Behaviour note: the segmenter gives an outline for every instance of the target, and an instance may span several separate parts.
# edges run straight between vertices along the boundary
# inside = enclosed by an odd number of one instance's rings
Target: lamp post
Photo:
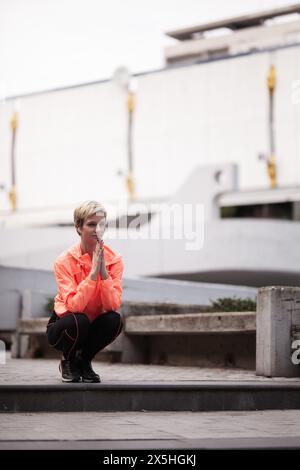
[[[277,187],[277,167],[275,155],[275,140],[274,117],[274,99],[276,83],[276,70],[274,65],[271,65],[269,71],[267,78],[267,83],[269,98],[269,117],[268,121],[269,133],[269,155],[263,154],[259,154],[258,158],[266,162],[267,170],[268,175],[270,183],[270,187],[273,189]]]
[[[274,65],[271,65],[267,79],[267,82],[269,94],[269,141],[270,153],[267,159],[267,169],[271,188],[275,188],[277,185],[277,169],[275,155],[275,145],[274,122],[274,96],[276,84],[276,70]]]
[[[136,81],[131,77],[130,73],[126,67],[120,67],[115,70],[113,77],[113,81],[125,91],[127,95],[127,99],[126,103],[127,107],[127,169],[126,184],[127,192],[129,200],[133,200],[135,196],[135,189],[133,161],[133,126],[135,105],[136,85]]]
[[[7,97],[6,88],[6,82],[2,80],[0,80],[0,105],[4,105],[6,101],[6,95]],[[6,184],[2,183],[0,183],[0,191],[6,191]]]
[[[17,202],[16,179],[16,160],[15,155],[16,141],[16,137],[18,126],[18,113],[15,107],[10,121],[11,135],[11,153],[10,151],[11,159],[11,188],[9,192],[9,200],[11,205],[12,211],[17,211]]]

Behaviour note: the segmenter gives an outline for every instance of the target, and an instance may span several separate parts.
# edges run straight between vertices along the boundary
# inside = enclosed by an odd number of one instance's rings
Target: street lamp
[[[270,186],[273,190],[277,185],[277,167],[275,155],[275,141],[274,118],[274,99],[276,83],[276,70],[274,65],[271,65],[269,71],[267,78],[267,83],[269,98],[269,156],[262,154],[259,155],[259,159],[265,161],[267,166],[267,171],[270,182]]]
[[[17,211],[17,202],[16,179],[16,160],[15,155],[16,141],[16,137],[18,126],[18,120],[19,122],[17,107],[16,103],[15,103],[12,115],[10,120],[11,136],[11,153],[10,151],[11,159],[11,188],[9,192],[9,200],[11,205],[12,211]]]
[[[133,200],[135,196],[134,171],[133,170],[133,124],[135,105],[136,85],[136,81],[131,75],[129,71],[126,67],[121,66],[116,69],[113,76],[113,81],[125,91],[127,95],[127,99],[126,103],[127,107],[127,153],[128,169],[126,179],[126,186],[129,199]]]
[[[7,92],[6,91],[6,82],[2,80],[0,80],[0,105],[4,105],[6,101]],[[0,191],[6,191],[6,186],[5,184],[1,182],[0,185]],[[3,107],[4,109],[4,106]]]

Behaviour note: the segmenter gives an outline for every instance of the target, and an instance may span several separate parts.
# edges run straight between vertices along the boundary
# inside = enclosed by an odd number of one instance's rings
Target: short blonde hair
[[[104,207],[100,202],[94,201],[86,201],[83,203],[74,210],[74,224],[76,228],[78,227],[82,228],[83,225],[85,221],[88,217],[93,215],[99,212],[105,216],[105,218],[107,217],[107,213],[105,208]]]

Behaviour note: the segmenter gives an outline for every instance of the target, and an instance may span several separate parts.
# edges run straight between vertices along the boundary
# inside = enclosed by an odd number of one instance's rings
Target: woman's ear
[[[80,235],[81,237],[81,231],[79,227],[80,226],[75,226],[76,230],[79,236]]]

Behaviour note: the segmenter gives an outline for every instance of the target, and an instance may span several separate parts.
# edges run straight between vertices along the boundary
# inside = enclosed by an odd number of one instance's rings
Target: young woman
[[[70,248],[59,256],[54,263],[54,272],[58,288],[58,293],[55,298],[54,310],[47,327],[47,337],[50,345],[64,353],[60,365],[62,381],[67,382],[100,382],[100,376],[92,369],[91,362],[96,353],[115,340],[122,330],[122,321],[121,316],[117,311],[121,306],[123,264],[122,259],[107,246],[103,243],[102,236],[106,222],[106,212],[101,203],[94,201],[87,201],[74,210],[74,223],[76,230],[80,237],[80,242]]]

